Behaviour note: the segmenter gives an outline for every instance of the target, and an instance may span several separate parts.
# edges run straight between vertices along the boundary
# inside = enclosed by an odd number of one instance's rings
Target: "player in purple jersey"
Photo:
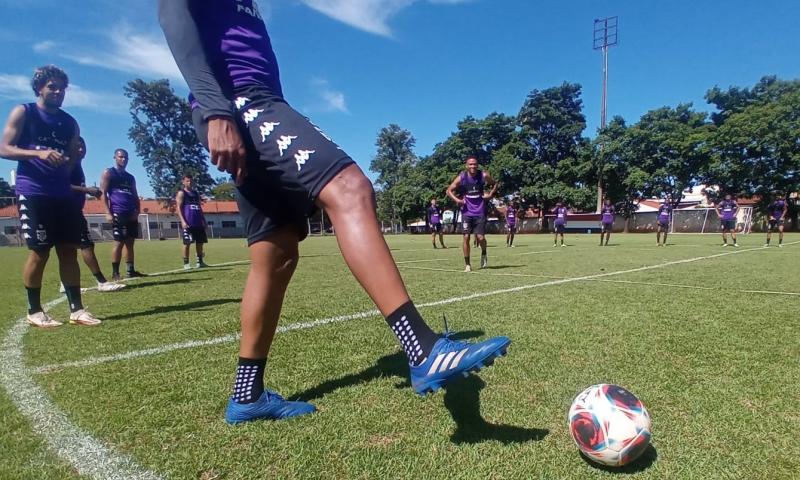
[[[481,268],[488,267],[487,248],[485,236],[487,201],[493,197],[498,187],[497,183],[488,172],[480,171],[477,159],[470,156],[466,161],[465,170],[458,174],[447,189],[447,195],[461,207],[461,212],[463,235],[463,241],[462,246],[465,264],[465,272],[471,272],[470,255],[470,235],[474,234],[481,249]]]
[[[442,210],[437,204],[437,199],[433,198],[427,212],[426,218],[431,234],[432,243],[434,248],[437,248],[436,243],[436,236],[438,235],[440,244],[443,249],[447,248],[444,243],[443,239]]]
[[[600,242],[600,246],[607,246],[609,241],[615,218],[615,208],[610,199],[606,198],[601,211],[601,223]],[[605,234],[605,243],[602,241]]]
[[[331,219],[343,258],[393,330],[409,361],[411,384],[416,392],[424,395],[504,354],[511,340],[501,336],[475,344],[453,341],[449,335],[438,336],[429,328],[411,301],[379,227],[373,185],[351,158],[305,117],[293,109],[283,97],[277,63],[266,28],[254,0],[159,0],[159,21],[173,55],[199,106],[192,113],[199,139],[208,148],[212,164],[233,175],[237,188],[237,201],[246,225],[251,264],[241,305],[241,333],[236,381],[224,416],[230,424],[263,418],[278,419],[313,413],[316,407],[303,401],[287,401],[277,393],[264,388],[265,363],[275,333],[285,293],[299,259],[298,244],[307,234],[306,217],[322,207]]]
[[[739,207],[730,194],[726,194],[723,200],[716,206],[715,210],[721,221],[722,234],[723,240],[723,247],[727,247],[728,245],[727,235],[729,232],[732,238],[734,247],[738,247],[736,236],[736,218]]]
[[[127,274],[128,278],[142,277],[146,275],[136,270],[134,265],[135,261],[134,246],[135,240],[139,234],[138,216],[140,212],[140,201],[136,187],[135,179],[126,169],[129,159],[127,150],[119,148],[114,151],[114,166],[105,170],[101,178],[102,201],[106,211],[106,220],[111,223],[114,241],[112,248],[112,281],[120,281],[120,274],[119,269],[121,261],[123,247],[125,247]]]
[[[568,213],[568,209],[560,200],[551,211],[555,215],[554,226],[554,247],[556,247],[558,243],[558,237],[560,234],[561,240],[560,247],[566,247],[564,240],[564,234],[567,223]]]
[[[774,195],[775,200],[768,205],[768,225],[767,238],[764,247],[769,247],[771,239],[772,232],[776,230],[779,232],[779,247],[784,246],[782,245],[784,234],[784,222],[788,212],[788,204],[780,192],[775,192]]]
[[[517,225],[518,217],[518,213],[520,210],[519,205],[515,202],[513,202],[508,205],[506,212],[506,222],[507,234],[506,243],[507,247],[514,247],[513,243],[515,235]]]
[[[72,200],[70,177],[79,149],[79,128],[77,122],[61,109],[69,79],[61,69],[51,65],[35,70],[31,85],[37,97],[36,102],[15,107],[8,117],[0,143],[0,157],[18,161],[16,189],[22,234],[30,251],[23,272],[23,282],[27,292],[28,306],[27,320],[30,324],[41,327],[55,327],[63,324],[48,315],[41,306],[41,287],[43,272],[54,246],[59,260],[59,272],[70,307],[70,323],[91,326],[101,323],[82,306],[77,248],[80,238],[80,211]]]
[[[207,224],[202,210],[201,199],[199,193],[191,188],[193,180],[191,175],[187,174],[182,178],[183,188],[177,192],[175,200],[181,225],[183,243],[182,247],[183,253],[183,261],[184,269],[190,269],[189,256],[189,250],[191,243],[195,243],[196,254],[197,258],[197,268],[201,268],[209,266],[204,261],[204,244],[208,242],[207,238],[206,229]]]
[[[669,231],[673,208],[670,197],[664,199],[663,203],[659,208],[657,214],[657,246],[666,246],[667,236]],[[662,245],[661,238],[663,232],[663,243]]]

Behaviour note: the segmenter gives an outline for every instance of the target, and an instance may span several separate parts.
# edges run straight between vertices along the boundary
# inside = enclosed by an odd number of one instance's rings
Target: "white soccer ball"
[[[569,429],[577,446],[589,459],[608,466],[622,466],[636,459],[647,449],[651,438],[651,423],[649,413],[642,403],[634,394],[619,386],[610,384],[598,384],[587,388],[576,397],[570,408],[568,416]]]

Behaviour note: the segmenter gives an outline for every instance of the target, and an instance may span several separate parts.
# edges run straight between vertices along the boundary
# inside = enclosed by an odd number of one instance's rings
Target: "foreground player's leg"
[[[197,268],[203,268],[208,267],[204,260],[204,248],[203,243],[198,241],[195,248],[196,252]]]
[[[112,281],[119,281],[121,278],[119,269],[121,261],[122,254],[123,242],[115,240],[113,244],[111,253],[112,267]]]
[[[43,273],[50,254],[50,249],[40,249],[38,250],[30,250],[29,254],[23,269],[23,282],[26,290],[28,305],[27,321],[32,325],[45,328],[59,326],[64,323],[52,319],[43,309],[41,302],[41,288]]]
[[[481,248],[481,268],[488,268],[487,243],[486,239],[484,235],[480,234],[475,236],[478,238],[478,242]]]
[[[81,254],[84,262],[87,266],[92,274],[96,279],[98,283],[97,291],[104,292],[115,291],[125,288],[125,284],[108,282],[100,267],[94,251],[94,244],[81,249]]]
[[[182,246],[182,250],[183,270],[187,270],[191,269],[190,260],[189,256],[190,248],[191,243],[186,243],[185,240]]]
[[[462,248],[464,257],[465,267],[465,272],[471,272],[470,256],[471,254],[470,233],[464,233],[462,243]]]

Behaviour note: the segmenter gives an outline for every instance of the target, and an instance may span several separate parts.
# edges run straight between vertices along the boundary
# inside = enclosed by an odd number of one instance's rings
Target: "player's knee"
[[[350,210],[357,208],[363,208],[374,209],[375,205],[375,194],[371,181],[357,168],[346,168],[328,185],[332,187],[331,194],[322,199],[325,208],[330,209],[340,208]],[[326,189],[322,190],[324,195]]]

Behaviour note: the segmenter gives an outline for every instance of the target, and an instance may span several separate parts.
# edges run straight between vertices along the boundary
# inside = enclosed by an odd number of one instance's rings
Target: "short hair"
[[[67,74],[61,69],[53,65],[48,65],[37,68],[34,72],[31,82],[31,86],[34,94],[38,96],[40,91],[49,81],[54,79],[63,81],[65,87],[68,86],[69,82]]]
[[[128,156],[128,151],[122,148],[117,148],[114,152],[114,156],[116,156],[116,154],[121,152],[125,153],[126,156]]]
[[[182,178],[185,179],[193,179],[193,178],[192,174],[188,173],[184,174]]]

